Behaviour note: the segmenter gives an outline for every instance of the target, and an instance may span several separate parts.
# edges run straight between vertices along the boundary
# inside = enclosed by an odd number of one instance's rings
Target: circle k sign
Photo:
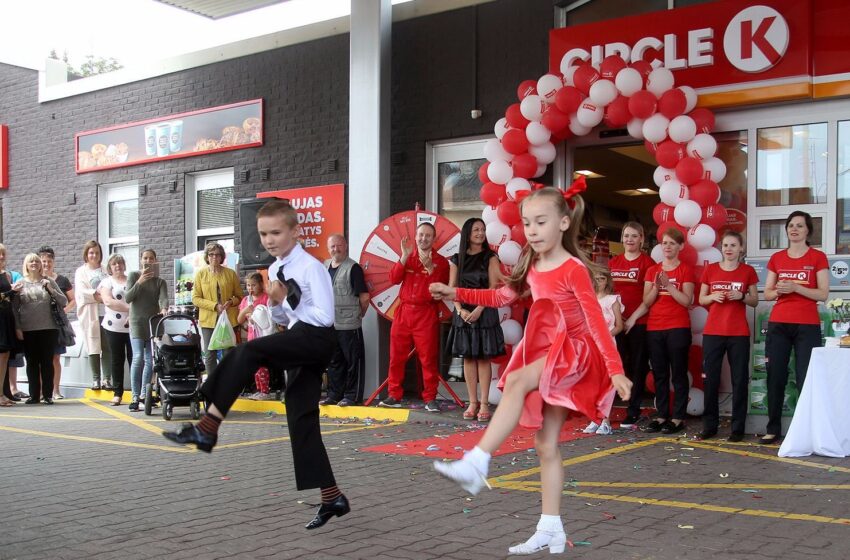
[[[762,72],[776,65],[785,53],[789,43],[789,27],[782,15],[771,7],[757,5],[746,8],[733,17],[726,29],[724,36],[724,50],[730,63],[741,71],[752,73]]]

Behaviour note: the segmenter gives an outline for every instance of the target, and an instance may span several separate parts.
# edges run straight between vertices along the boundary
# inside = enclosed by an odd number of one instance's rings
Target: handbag
[[[63,308],[59,306],[52,294],[50,294],[51,315],[58,330],[58,346],[70,347],[76,345],[75,335],[74,331],[65,313]]]

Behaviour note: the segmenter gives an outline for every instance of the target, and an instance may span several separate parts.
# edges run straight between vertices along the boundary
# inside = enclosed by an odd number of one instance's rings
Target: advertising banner
[[[177,158],[189,157],[223,151],[263,146],[263,99],[257,99],[233,104],[173,115],[169,117],[143,121],[79,133],[75,135],[76,157],[76,173],[83,173]]]
[[[0,189],[8,189],[9,185],[8,162],[9,164],[8,157],[9,152],[8,145],[8,125],[0,125]]]
[[[321,261],[328,259],[327,241],[332,234],[345,232],[345,184],[328,185],[278,190],[260,193],[256,197],[261,198],[275,197],[288,199],[297,212],[300,226],[302,243],[307,252]]]

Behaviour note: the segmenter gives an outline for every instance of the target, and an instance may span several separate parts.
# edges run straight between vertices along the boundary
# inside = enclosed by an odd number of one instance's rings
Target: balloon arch
[[[509,106],[494,128],[496,139],[487,140],[483,152],[488,161],[478,170],[482,185],[480,196],[486,206],[481,215],[486,224],[488,242],[496,248],[503,264],[509,267],[515,265],[525,243],[518,202],[536,187],[529,179],[541,177],[556,157],[556,144],[573,137],[585,135],[602,122],[611,129],[625,127],[633,138],[644,140],[646,148],[659,164],[652,177],[659,188],[660,203],[652,211],[660,235],[671,227],[680,229],[687,240],[679,259],[699,270],[707,264],[720,261],[722,253],[714,246],[727,221],[726,209],[719,203],[721,192],[718,184],[726,176],[726,165],[716,156],[717,144],[711,133],[716,122],[711,110],[696,107],[698,99],[696,91],[688,86],[675,87],[673,73],[663,66],[654,68],[646,61],[628,63],[617,55],[610,55],[596,66],[586,62],[572,66],[572,59],[565,56],[560,65],[561,73],[546,73],[537,80],[524,80],[517,89],[518,102]],[[707,313],[704,308],[694,307],[690,314],[695,343],[689,360],[692,383],[689,413],[702,413],[701,335]],[[501,311],[507,344],[515,344],[521,336],[517,313]],[[661,261],[660,244],[651,254],[656,261]],[[497,365],[504,368],[506,358]]]

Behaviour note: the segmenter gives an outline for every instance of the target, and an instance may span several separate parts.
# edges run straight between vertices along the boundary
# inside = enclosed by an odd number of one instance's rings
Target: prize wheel
[[[460,237],[460,229],[445,217],[430,212],[413,210],[398,213],[382,221],[369,236],[361,253],[360,264],[363,270],[372,305],[380,315],[392,321],[398,303],[399,284],[393,285],[390,280],[390,269],[400,260],[401,240],[407,235],[415,245],[415,231],[420,224],[426,222],[431,223],[436,228],[436,238],[432,249],[447,259],[458,252]],[[446,307],[450,312],[453,308],[451,302],[446,302]]]

